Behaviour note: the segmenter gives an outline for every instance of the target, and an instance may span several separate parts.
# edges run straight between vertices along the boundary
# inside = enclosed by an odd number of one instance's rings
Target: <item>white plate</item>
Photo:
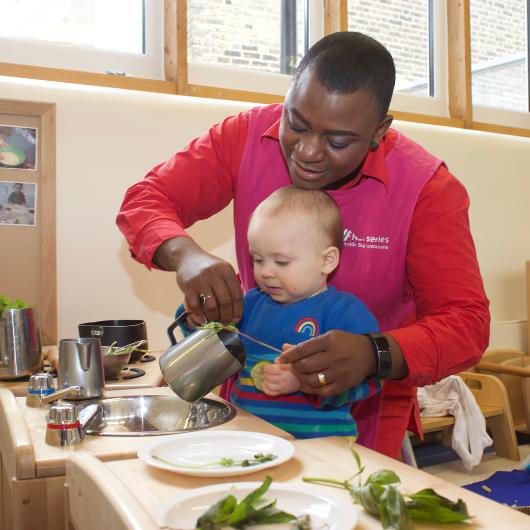
[[[266,498],[277,499],[276,507],[298,517],[309,513],[311,520],[311,528],[315,529],[324,528],[328,530],[351,530],[356,527],[358,520],[357,511],[351,500],[344,500],[330,493],[324,492],[321,489],[304,484],[279,484],[273,483],[265,495]],[[155,508],[154,515],[158,525],[178,529],[187,530],[195,528],[197,519],[212,505],[231,492],[237,497],[238,501],[262,484],[258,482],[243,482],[234,484],[219,484],[194,489],[166,500]],[[285,530],[289,529],[289,524],[253,525],[251,530]]]
[[[214,477],[234,476],[255,472],[284,463],[294,455],[294,446],[289,442],[276,436],[259,433],[240,431],[217,431],[203,431],[180,434],[157,441],[143,447],[138,452],[138,457],[148,464],[161,469],[193,476]],[[202,465],[217,461],[225,457],[240,460],[251,458],[260,453],[272,453],[278,457],[274,460],[246,467],[234,466],[229,467],[218,465],[194,468],[193,466]],[[176,465],[171,465],[154,458],[154,454]]]

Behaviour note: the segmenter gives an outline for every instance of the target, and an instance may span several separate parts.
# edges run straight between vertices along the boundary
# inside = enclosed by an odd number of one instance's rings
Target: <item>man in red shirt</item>
[[[246,292],[251,286],[249,253],[241,237],[254,205],[276,188],[289,184],[309,189],[326,189],[338,202],[345,222],[356,229],[345,232],[345,248],[339,269],[331,283],[358,296],[374,312],[384,333],[368,337],[334,330],[306,341],[282,354],[279,361],[293,364],[305,392],[325,397],[338,394],[370,375],[386,379],[381,409],[377,405],[354,411],[361,431],[363,416],[371,420],[382,409],[376,449],[397,458],[406,428],[419,429],[415,386],[430,384],[477,363],[487,346],[489,335],[489,312],[468,223],[469,200],[464,188],[438,159],[389,127],[393,118],[387,114],[396,75],[391,55],[380,43],[359,33],[343,32],[327,36],[312,47],[299,66],[283,106],[261,107],[227,119],[155,169],[128,191],[116,222],[129,241],[132,255],[146,265],[174,271],[188,307],[199,318],[229,322],[240,320],[242,289],[231,265],[201,249],[185,232],[186,227],[223,209],[231,200],[235,201],[236,246],[241,284]],[[362,232],[369,226],[383,226],[393,235],[388,242],[387,232]]]

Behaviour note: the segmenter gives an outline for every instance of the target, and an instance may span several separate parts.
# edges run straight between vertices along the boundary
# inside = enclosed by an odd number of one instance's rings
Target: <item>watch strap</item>
[[[374,377],[378,379],[387,379],[390,377],[392,369],[392,358],[390,345],[387,339],[383,334],[375,333],[365,334],[371,340],[375,358],[376,369]]]

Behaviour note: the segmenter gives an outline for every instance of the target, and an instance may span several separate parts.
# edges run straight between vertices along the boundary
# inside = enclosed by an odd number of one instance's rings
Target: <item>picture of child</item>
[[[25,182],[14,182],[0,181],[0,224],[5,225],[11,225],[34,226],[36,217],[36,202],[37,184]]]

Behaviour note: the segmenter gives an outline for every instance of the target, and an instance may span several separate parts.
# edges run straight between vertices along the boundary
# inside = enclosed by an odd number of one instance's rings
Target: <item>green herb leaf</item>
[[[218,530],[226,520],[227,520],[237,504],[237,499],[232,495],[228,495],[213,505],[197,520],[196,529],[205,530]]]
[[[0,295],[0,313],[4,310],[15,309],[24,309],[30,307],[30,305],[18,299],[14,300],[6,296]]]
[[[439,495],[430,488],[422,490],[412,495],[403,496],[398,489],[401,482],[399,476],[392,470],[383,469],[372,473],[362,486],[360,478],[357,486],[350,481],[364,470],[359,456],[353,448],[350,440],[350,448],[358,470],[350,479],[341,481],[336,479],[328,478],[303,477],[302,481],[341,488],[347,490],[355,503],[361,504],[367,512],[380,518],[384,529],[393,528],[397,530],[410,530],[414,528],[413,520],[428,521],[443,523],[461,522],[470,519],[466,504],[460,498],[456,503]],[[406,501],[404,497],[411,499]]]
[[[410,500],[406,502],[407,509],[413,520],[428,521],[446,523],[460,522],[470,519],[465,502],[459,499],[456,503],[438,494],[433,489],[429,488],[407,496]]]
[[[396,473],[391,470],[383,469],[375,472],[370,475],[367,480],[367,483],[376,484],[381,486],[390,485],[400,484],[400,479]]]
[[[266,477],[262,484],[256,489],[248,494],[239,504],[233,494],[225,497],[209,508],[197,521],[195,528],[199,530],[221,530],[221,528],[229,526],[238,529],[243,529],[256,524],[269,524],[294,522],[293,530],[311,530],[309,516],[303,516],[298,519],[293,515],[277,509],[275,499],[268,499],[264,497],[269,488],[272,481],[271,477]]]
[[[379,501],[380,516],[383,528],[393,528],[397,530],[412,530],[414,526],[409,514],[408,514],[404,499],[402,495],[393,484],[385,487]]]
[[[254,458],[239,460],[233,458],[225,457],[221,458],[220,460],[198,464],[185,465],[172,462],[156,454],[151,454],[152,458],[177,468],[188,469],[197,469],[217,466],[228,467],[251,467],[265,462],[272,461],[278,458],[278,456],[271,453],[259,454],[254,455]]]

